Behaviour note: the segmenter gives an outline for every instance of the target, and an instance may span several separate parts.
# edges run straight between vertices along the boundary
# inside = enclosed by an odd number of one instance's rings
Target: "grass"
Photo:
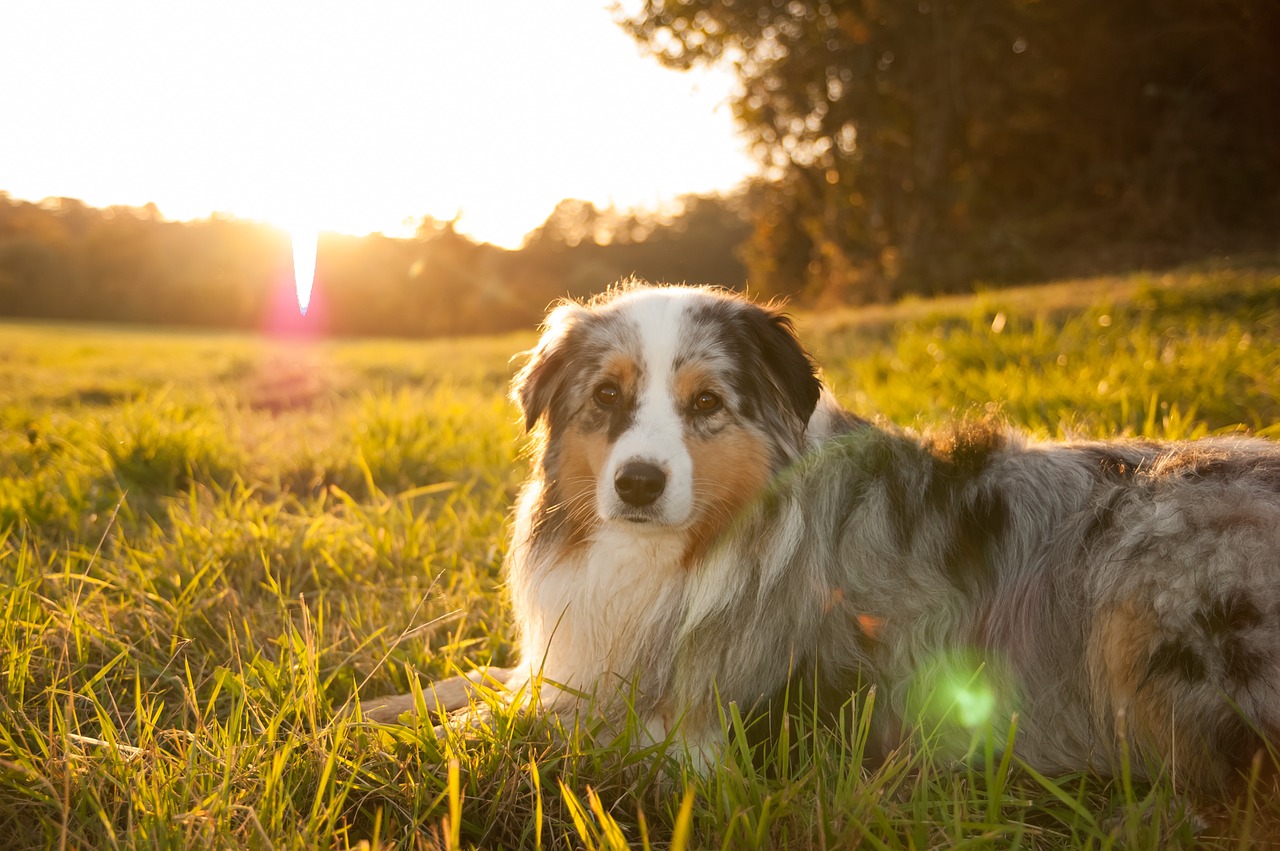
[[[849,706],[848,735],[836,735],[797,711],[777,733],[783,743],[753,755],[733,711],[724,720],[731,745],[726,764],[705,778],[688,776],[659,753],[636,753],[611,740],[500,711],[483,734],[437,739],[427,727],[373,728],[340,717],[353,696],[398,692],[476,661],[508,661],[513,650],[499,580],[508,510],[523,474],[520,429],[504,395],[514,353],[532,344],[534,333],[463,341],[274,342],[246,337],[8,323],[0,327],[0,834],[8,847],[359,847],[980,848],[1236,847],[1249,842],[1249,807],[1227,812],[1213,831],[1194,837],[1172,784],[1042,777],[991,747],[987,758],[958,763],[923,744],[880,765],[863,764],[865,721],[875,699]],[[800,319],[802,330],[840,396],[857,410],[920,426],[997,405],[1008,420],[1040,434],[1191,437],[1243,428],[1275,436],[1280,416],[1280,266],[1264,262],[1068,284]]]

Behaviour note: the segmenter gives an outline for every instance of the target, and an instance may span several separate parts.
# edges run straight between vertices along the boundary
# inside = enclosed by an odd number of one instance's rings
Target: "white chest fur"
[[[587,544],[567,553],[514,553],[525,563],[511,565],[512,598],[524,631],[522,642],[523,666],[552,682],[588,692],[629,682],[634,673],[646,669],[645,655],[661,643],[681,602],[684,570],[681,563],[685,542],[682,535],[630,526],[618,528],[610,525],[596,532]]]

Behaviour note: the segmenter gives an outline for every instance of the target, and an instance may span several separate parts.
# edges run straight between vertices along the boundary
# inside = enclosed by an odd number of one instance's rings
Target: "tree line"
[[[328,334],[432,336],[491,332],[535,326],[551,301],[567,295],[584,296],[622,278],[744,286],[748,277],[738,249],[749,233],[743,195],[685,197],[666,214],[601,210],[584,201],[564,200],[517,251],[475,242],[457,231],[453,222],[424,218],[414,238],[320,234],[313,301]],[[187,222],[166,221],[155,207],[98,209],[67,197],[30,203],[0,193],[0,315],[260,330],[293,310],[292,254],[288,233],[269,225],[223,217]]]

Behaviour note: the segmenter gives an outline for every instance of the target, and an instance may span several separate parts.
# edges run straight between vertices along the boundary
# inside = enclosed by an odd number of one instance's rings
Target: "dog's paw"
[[[491,707],[486,704],[474,703],[467,707],[449,714],[437,725],[433,729],[437,738],[445,738],[452,735],[466,739],[491,728],[493,721],[493,712]]]

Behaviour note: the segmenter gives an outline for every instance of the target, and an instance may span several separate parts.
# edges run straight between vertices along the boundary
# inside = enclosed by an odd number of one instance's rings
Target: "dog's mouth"
[[[626,511],[616,512],[608,520],[626,526],[638,526],[658,529],[677,528],[685,524],[671,522],[663,517],[659,512],[632,509]]]
[[[658,515],[635,512],[631,512],[623,514],[616,515],[611,522],[618,528],[656,534],[674,533],[679,534],[686,532],[694,525],[694,521],[690,518],[675,521]]]
[[[654,513],[650,512],[634,511],[628,511],[616,515],[615,519],[620,522],[628,524],[651,526],[664,526],[669,524],[663,522],[661,518]]]

